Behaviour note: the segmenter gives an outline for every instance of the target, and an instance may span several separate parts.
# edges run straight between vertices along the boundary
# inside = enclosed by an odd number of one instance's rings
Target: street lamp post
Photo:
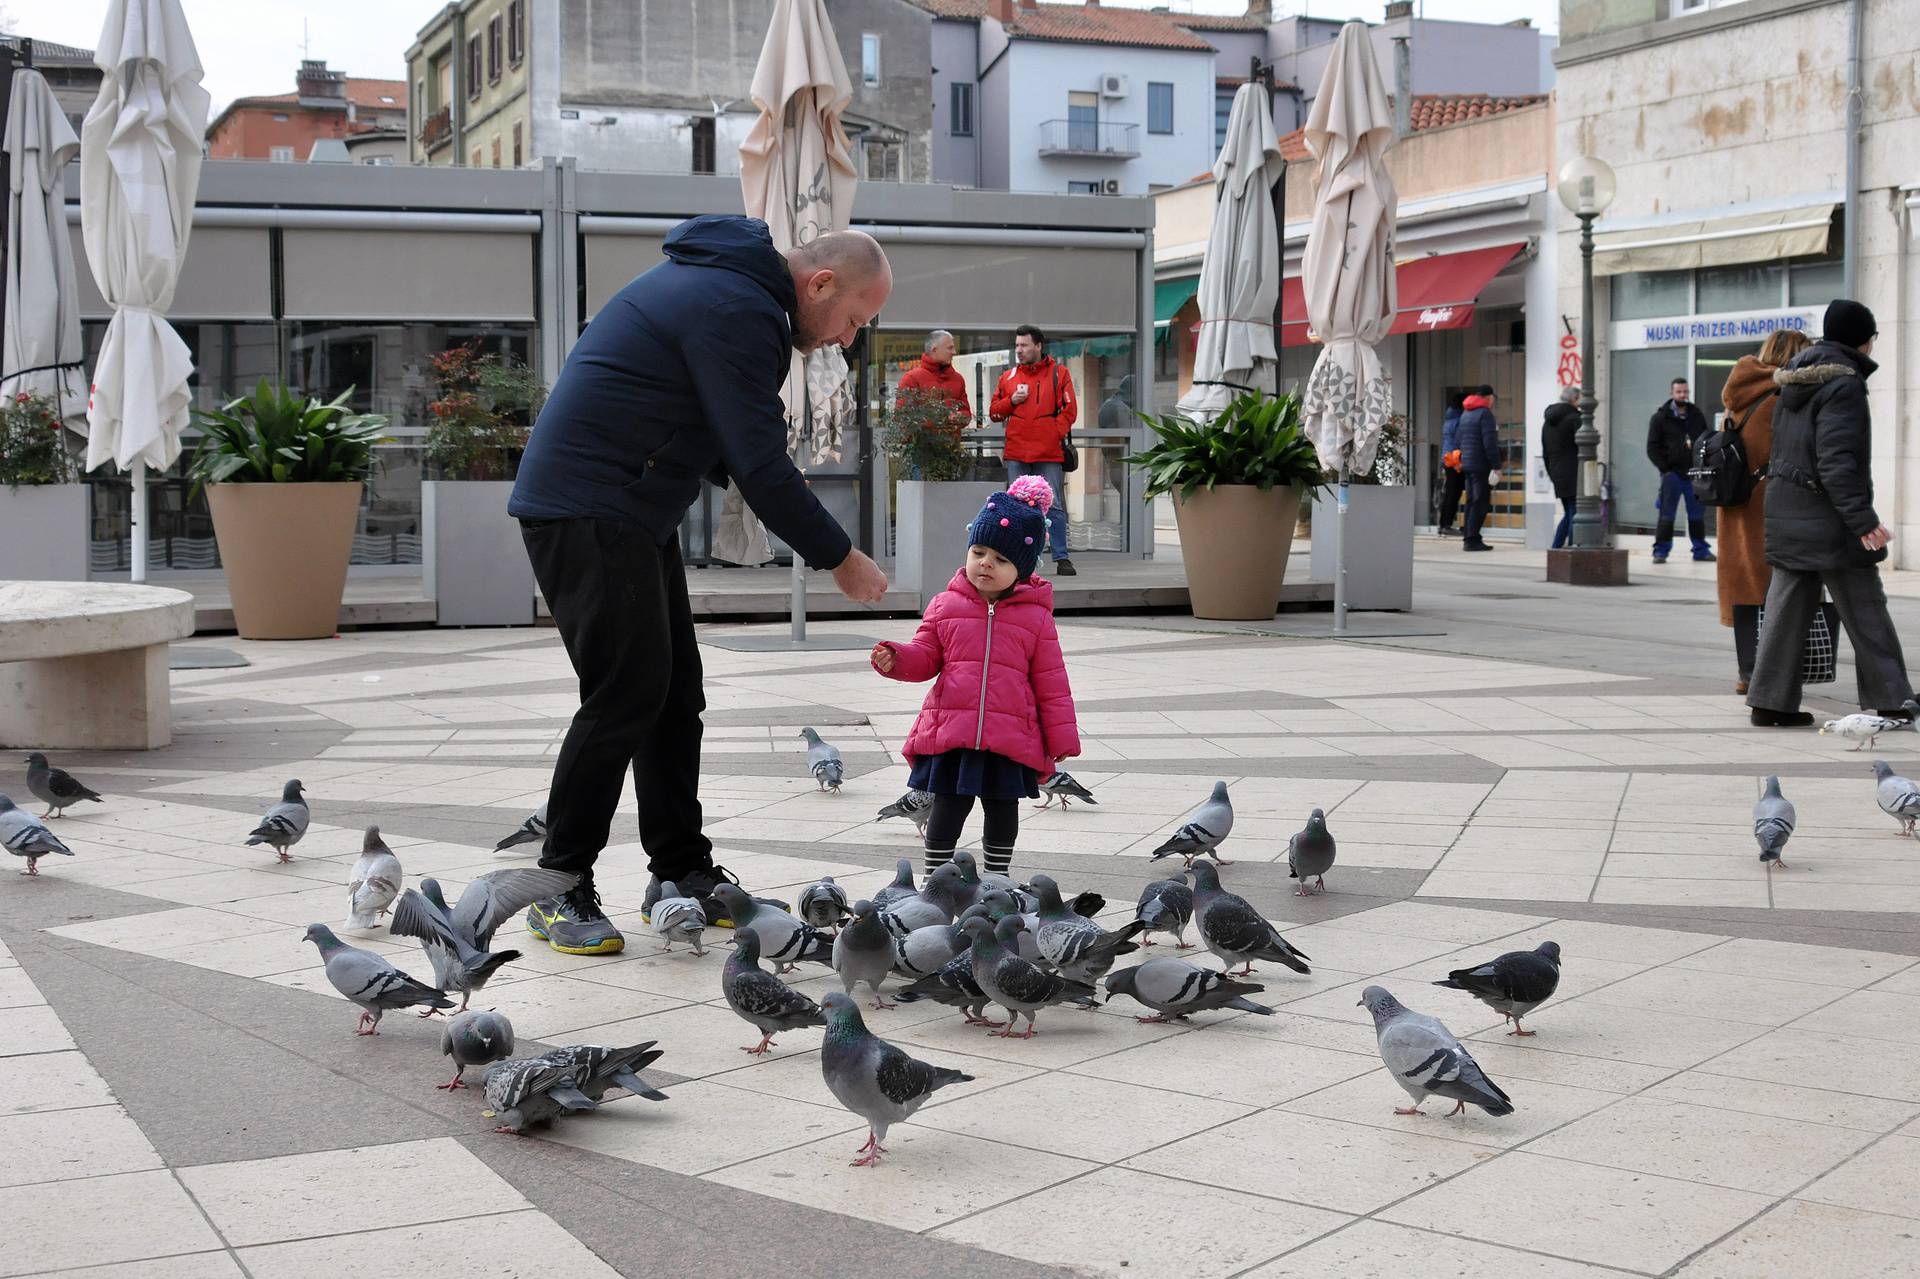
[[[1548,553],[1548,580],[1587,585],[1623,585],[1627,582],[1626,552],[1612,548],[1611,536],[1601,517],[1599,435],[1593,420],[1597,402],[1594,390],[1594,319],[1593,224],[1611,203],[1617,190],[1614,173],[1605,162],[1594,156],[1581,156],[1569,161],[1559,174],[1557,189],[1563,205],[1579,219],[1582,280],[1580,423],[1575,435],[1578,461],[1578,490],[1569,548]]]

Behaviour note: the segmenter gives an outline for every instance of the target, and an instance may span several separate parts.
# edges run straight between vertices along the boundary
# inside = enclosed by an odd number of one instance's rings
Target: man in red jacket
[[[954,337],[949,331],[936,329],[929,333],[919,365],[907,371],[898,382],[898,390],[928,390],[941,392],[954,404],[953,419],[956,424],[965,424],[972,416],[964,378],[951,366],[957,348]]]
[[[1048,515],[1049,549],[1057,576],[1073,576],[1077,572],[1069,556],[1062,443],[1077,418],[1077,398],[1069,371],[1044,353],[1045,335],[1037,326],[1023,325],[1016,329],[1014,349],[1016,364],[1000,377],[990,408],[990,419],[1005,423],[1005,459],[1009,482],[1029,474],[1042,476],[1054,491],[1054,502]]]

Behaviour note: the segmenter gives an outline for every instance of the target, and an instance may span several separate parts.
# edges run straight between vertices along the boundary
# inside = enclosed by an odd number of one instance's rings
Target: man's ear
[[[832,268],[822,268],[814,273],[808,281],[808,289],[815,297],[825,297],[833,292],[837,278]]]

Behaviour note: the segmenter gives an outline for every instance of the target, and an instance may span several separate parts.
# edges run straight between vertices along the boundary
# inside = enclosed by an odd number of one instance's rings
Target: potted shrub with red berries
[[[66,430],[52,399],[27,393],[14,393],[0,403],[0,499],[0,580],[87,580],[88,574],[90,487],[81,481],[74,436]]]

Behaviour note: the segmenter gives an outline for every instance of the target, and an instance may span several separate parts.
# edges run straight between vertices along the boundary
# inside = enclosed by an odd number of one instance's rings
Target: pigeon
[[[417,1006],[433,1009],[452,1008],[454,1003],[442,993],[408,975],[379,954],[346,945],[325,924],[313,923],[306,928],[303,939],[314,943],[323,959],[326,976],[335,989],[362,1010],[355,1034],[366,1036],[378,1034],[377,1026],[385,1011]]]
[[[975,859],[966,849],[953,852],[950,862],[960,873],[961,886],[957,898],[962,911],[973,905],[984,890],[984,884]]]
[[[1877,744],[1877,738],[1880,734],[1914,727],[1912,722],[1904,718],[1888,717],[1872,713],[1860,712],[1827,721],[1818,730],[1819,735],[1838,735],[1856,743],[1851,749],[1856,752]]]
[[[544,801],[519,827],[496,844],[495,851],[499,852],[530,843],[543,843],[548,833],[548,806]]]
[[[1305,883],[1309,879],[1317,880],[1319,893],[1325,893],[1324,873],[1334,865],[1336,842],[1326,826],[1323,810],[1316,808],[1311,812],[1305,828],[1290,838],[1288,852],[1289,875],[1301,881],[1295,895],[1308,896],[1315,892]]]
[[[1195,890],[1195,910],[1204,946],[1226,964],[1223,974],[1231,976],[1235,960],[1246,964],[1240,975],[1250,975],[1254,959],[1282,964],[1298,973],[1309,973],[1308,956],[1287,942],[1279,932],[1245,900],[1221,889],[1216,868],[1204,862],[1194,864]]]
[[[624,1049],[600,1045],[571,1045],[553,1049],[541,1055],[539,1061],[572,1069],[574,1073],[574,1087],[592,1102],[598,1103],[615,1086],[648,1100],[665,1101],[667,1096],[646,1084],[637,1074],[664,1054],[654,1048],[655,1041],[647,1041]]]
[[[1136,918],[1148,925],[1139,937],[1141,946],[1154,946],[1149,934],[1157,932],[1172,934],[1176,939],[1178,949],[1191,949],[1194,944],[1185,941],[1184,932],[1192,918],[1194,910],[1194,896],[1183,872],[1173,878],[1151,882],[1143,890],[1136,906]]]
[[[875,1009],[894,1007],[884,999],[881,983],[893,970],[896,954],[896,940],[889,928],[883,912],[870,901],[862,900],[854,905],[852,921],[840,931],[833,943],[832,960],[842,982],[843,991],[851,996],[855,984],[866,983],[873,992]]]
[[[494,1131],[517,1135],[530,1126],[545,1124],[564,1113],[596,1109],[599,1104],[579,1089],[582,1065],[566,1058],[556,1061],[541,1057],[497,1061],[486,1071],[484,1089],[490,1115],[500,1120]]]
[[[1017,1037],[1030,1038],[1037,1032],[1033,1015],[1042,1007],[1065,1002],[1097,1003],[1097,992],[1091,985],[1046,972],[1011,949],[1015,938],[1027,927],[1019,916],[1008,916],[993,926],[980,917],[969,919],[964,926],[972,947],[974,979],[984,993],[1012,1014],[1005,1028],[990,1033],[1005,1038],[1016,1037],[1015,1027],[1021,1014],[1027,1018],[1027,1029]]]
[[[247,846],[266,844],[274,848],[281,863],[290,862],[289,849],[304,837],[310,821],[309,807],[303,797],[302,783],[296,779],[287,781],[283,789],[281,801],[268,809],[260,823],[244,841]]]
[[[750,1055],[764,1055],[770,1051],[775,1033],[825,1025],[820,1009],[812,999],[794,990],[774,975],[759,967],[760,949],[758,936],[750,928],[736,932],[733,952],[723,966],[722,989],[729,1006],[741,1017],[761,1032],[763,1037],[758,1045],[743,1047]]]
[[[833,941],[824,933],[808,925],[784,910],[760,902],[735,885],[723,882],[715,887],[712,894],[726,909],[736,929],[749,928],[758,934],[763,957],[784,971],[791,971],[801,960],[831,964]]]
[[[1220,858],[1216,848],[1230,835],[1233,823],[1233,813],[1225,781],[1217,781],[1208,800],[1191,813],[1179,829],[1151,854],[1153,860],[1175,855],[1183,857],[1190,867],[1199,856],[1210,855],[1221,865],[1232,864]]]
[[[1452,1114],[1461,1114],[1470,1101],[1495,1117],[1510,1114],[1515,1109],[1509,1097],[1489,1079],[1455,1036],[1437,1019],[1405,1009],[1382,987],[1370,984],[1357,1002],[1372,1012],[1380,1054],[1392,1077],[1413,1098],[1413,1106],[1395,1109],[1396,1115],[1424,1114],[1419,1105],[1431,1094],[1456,1101]]]
[[[675,940],[690,943],[696,956],[704,956],[703,933],[708,921],[705,909],[697,899],[683,895],[673,881],[662,881],[659,886],[661,895],[649,909],[651,928],[665,942],[664,951],[670,951]]]
[[[1063,810],[1069,806],[1070,799],[1078,799],[1089,804],[1098,803],[1090,791],[1069,774],[1062,771],[1057,771],[1039,784],[1039,788],[1046,797],[1045,801],[1035,808],[1043,810],[1049,807],[1057,797]]]
[[[1553,995],[1560,979],[1560,946],[1548,940],[1532,950],[1508,952],[1475,967],[1450,971],[1447,980],[1432,982],[1434,986],[1464,990],[1503,1016],[1513,1027],[1508,1035],[1530,1037],[1537,1033],[1521,1029],[1520,1020]]]
[[[961,949],[952,960],[937,972],[896,992],[897,1001],[907,1003],[929,999],[961,1010],[967,1024],[998,1028],[1005,1023],[986,1018],[985,1009],[991,1001],[974,979],[972,951],[970,945]],[[964,926],[956,925],[965,937]]]
[[[1112,968],[1118,956],[1140,949],[1131,938],[1146,928],[1146,923],[1137,919],[1112,932],[1066,908],[1055,882],[1049,875],[1035,875],[1030,885],[1040,901],[1033,927],[1037,947],[1045,963],[1067,979],[1091,985]]]
[[[1910,779],[1893,773],[1889,765],[1883,761],[1875,760],[1873,766],[1877,781],[1876,796],[1879,807],[1901,824],[1901,834],[1910,836],[1914,834],[1916,822],[1920,820],[1920,786]]]
[[[897,859],[895,880],[870,898],[875,905],[885,907],[894,900],[917,895],[917,889],[914,882],[912,860],[905,858]]]
[[[916,929],[904,937],[894,937],[894,972],[909,979],[921,979],[935,974],[967,946],[964,932],[955,925],[937,924]]]
[[[888,927],[896,936],[903,936],[916,929],[936,924],[949,924],[966,907],[969,894],[958,867],[949,862],[940,866],[928,877],[919,892],[911,896],[896,897],[881,907]]]
[[[62,816],[64,809],[85,801],[103,803],[102,797],[62,769],[50,766],[45,753],[35,752],[25,758],[29,766],[27,775],[28,787],[33,795],[49,806],[42,818]]]
[[[896,817],[908,817],[923,836],[932,811],[933,796],[928,792],[916,789],[909,789],[898,799],[878,810],[877,822]]]
[[[349,929],[363,930],[378,927],[380,917],[385,916],[401,891],[403,874],[400,862],[382,840],[377,826],[369,826],[364,835],[362,852],[350,871],[349,896],[350,913],[345,926]]]
[[[837,928],[851,913],[849,901],[846,893],[831,876],[826,876],[817,882],[804,888],[798,896],[796,904],[799,917],[806,923],[820,929]]]
[[[806,756],[808,771],[815,779],[820,790],[838,793],[843,781],[844,765],[838,748],[822,740],[816,730],[809,727],[802,729],[801,735],[808,741]]]
[[[442,1033],[441,1052],[455,1061],[456,1073],[451,1081],[436,1086],[437,1090],[451,1091],[468,1087],[463,1078],[467,1066],[484,1066],[511,1056],[514,1046],[513,1030],[510,1021],[504,1016],[492,1011],[469,1010],[457,1013],[449,1019]]]
[[[874,1166],[885,1151],[884,1141],[889,1127],[912,1116],[933,1093],[946,1086],[972,1081],[972,1075],[920,1061],[868,1031],[856,1004],[847,994],[829,992],[823,1001],[827,1027],[821,1057],[822,1075],[829,1090],[846,1109],[868,1121],[869,1137],[852,1166]]]
[[[419,889],[406,889],[395,905],[389,927],[391,935],[419,938],[435,972],[437,987],[443,992],[457,990],[462,994],[460,1009],[464,1011],[474,991],[481,989],[499,967],[521,956],[517,949],[489,953],[488,947],[498,926],[536,902],[568,892],[579,878],[570,872],[537,867],[517,867],[487,872],[475,878],[462,893],[456,905],[449,909],[436,879],[422,879]]]
[[[1234,980],[1178,958],[1151,958],[1142,964],[1110,973],[1105,980],[1109,997],[1123,994],[1156,1011],[1154,1016],[1135,1018],[1141,1023],[1159,1023],[1180,1020],[1192,1013],[1227,1008],[1270,1016],[1275,1010],[1245,997],[1263,992],[1264,986]]]
[[[8,795],[0,794],[0,842],[10,854],[26,859],[27,867],[20,873],[30,876],[38,876],[37,862],[40,857],[52,854],[72,856],[72,851],[37,819],[17,807]]]
[[[1788,869],[1783,860],[1784,849],[1795,828],[1796,820],[1795,807],[1782,796],[1778,776],[1768,776],[1765,791],[1756,804],[1754,810],[1754,834],[1760,849],[1759,860],[1770,868]]]

